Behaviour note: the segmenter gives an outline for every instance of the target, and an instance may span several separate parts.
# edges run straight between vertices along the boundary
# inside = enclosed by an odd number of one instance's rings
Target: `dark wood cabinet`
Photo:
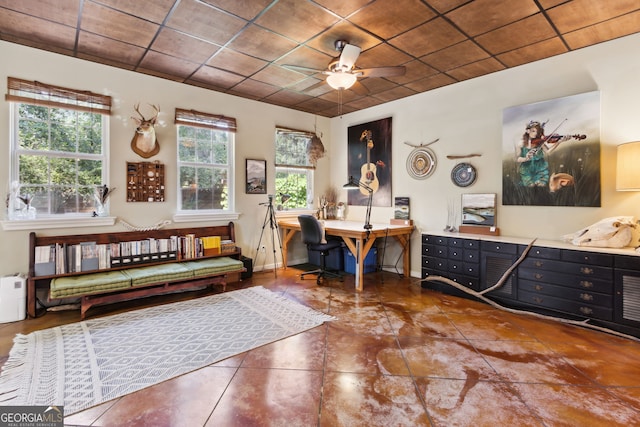
[[[522,303],[574,315],[609,321],[613,320],[613,255],[589,253],[565,249],[533,247],[529,254],[518,267],[519,289],[519,295],[518,300]]]
[[[423,278],[429,275],[437,275],[446,277],[468,288],[475,290],[479,290],[479,282],[480,272],[479,261],[480,257],[479,244],[477,240],[427,235],[422,235],[423,245],[422,272]],[[451,286],[447,285],[441,286],[435,285],[435,288],[441,289]]]
[[[567,318],[583,320],[628,334],[640,337],[640,257],[629,251],[630,255],[623,255],[621,250],[596,249],[592,250],[571,249],[562,244],[552,245],[547,246],[539,245],[532,246],[524,259],[501,286],[484,295],[508,307],[517,308]],[[445,236],[424,234],[422,238],[423,245],[422,276],[435,275],[446,277],[477,292],[494,286],[513,265],[527,248],[526,244],[506,242],[498,238]],[[459,295],[465,294],[444,283],[423,282],[422,286]]]

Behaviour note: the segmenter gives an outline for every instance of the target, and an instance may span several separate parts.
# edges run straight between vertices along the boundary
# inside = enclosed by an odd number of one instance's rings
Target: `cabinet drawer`
[[[516,254],[518,251],[518,245],[509,243],[504,243],[488,241],[481,241],[481,250],[486,251],[498,253],[512,254]]]
[[[479,249],[479,241],[475,240],[468,239],[454,238],[449,238],[449,243],[448,241],[449,246],[454,247],[459,247],[469,249]]]
[[[616,256],[614,260],[615,268],[631,270],[640,270],[640,256]]]
[[[446,246],[427,244],[423,246],[423,255],[426,256],[431,256],[447,258],[447,253],[448,251]]]
[[[448,241],[448,237],[429,235],[425,235],[425,238],[426,242],[424,243],[428,243],[438,245],[447,245]]]
[[[464,249],[461,247],[449,247],[448,250],[448,257],[449,259],[462,260],[463,258]]]
[[[564,273],[553,271],[548,271],[532,268],[521,267],[517,269],[519,279],[531,280],[541,283],[547,283],[560,285],[595,292],[606,294],[613,294],[613,288],[611,280],[582,276],[568,273]]]
[[[560,254],[561,250],[557,248],[552,248],[533,246],[530,250],[527,256],[528,257],[546,259],[560,260]],[[525,247],[523,246],[520,252],[524,251]]]
[[[569,261],[589,265],[597,265],[609,267],[613,267],[613,255],[593,252],[580,251],[568,250],[562,250],[561,253],[561,260]]]
[[[453,273],[447,276],[447,277],[455,282],[460,284],[468,288],[478,291],[479,289],[479,279],[476,277],[472,277],[461,274]]]
[[[436,244],[436,236],[424,234],[422,236],[422,244]]]
[[[473,262],[478,263],[480,259],[480,254],[478,250],[474,249],[464,249],[463,252],[463,259],[468,262]]]
[[[582,263],[575,263],[551,260],[531,258],[526,258],[520,265],[521,268],[530,268],[542,272],[559,272],[566,273],[583,277],[597,278],[611,281],[613,277],[613,272],[612,268],[595,265],[590,265]]]
[[[612,294],[603,294],[590,291],[537,282],[526,280],[520,280],[518,285],[520,290],[569,300],[583,304],[583,303],[613,309],[613,298]]]
[[[544,308],[550,309],[584,317],[606,320],[612,320],[613,316],[613,311],[609,308],[594,306],[589,304],[571,301],[551,296],[528,292],[523,290],[519,290],[518,295],[518,300],[524,303]]]
[[[463,262],[462,260],[454,260],[450,259],[447,263],[448,267],[448,271],[452,273],[456,273],[460,274],[463,273],[464,269]]]
[[[430,272],[436,271],[443,272],[447,272],[448,264],[446,259],[427,256],[423,256],[422,259],[422,267]]]

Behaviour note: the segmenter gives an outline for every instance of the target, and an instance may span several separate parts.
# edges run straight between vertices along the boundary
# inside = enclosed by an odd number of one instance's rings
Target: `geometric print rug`
[[[0,375],[0,405],[7,406],[39,405],[63,407],[65,416],[200,368],[263,345],[306,331],[334,318],[316,311],[262,287],[251,287],[243,289],[79,322],[16,336],[13,347]]]

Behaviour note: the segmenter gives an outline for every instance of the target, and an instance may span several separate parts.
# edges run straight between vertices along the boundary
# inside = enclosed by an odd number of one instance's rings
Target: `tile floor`
[[[476,302],[422,289],[417,279],[403,279],[392,273],[367,274],[363,293],[355,293],[352,276],[317,287],[313,278],[299,279],[300,270],[293,268],[257,274],[235,287],[261,285],[315,309],[332,314],[338,319],[309,331],[239,355],[191,373],[67,417],[67,425],[92,426],[404,426],[640,426],[640,342],[528,316],[507,313]],[[49,312],[38,319],[0,325],[0,365],[6,360],[14,335],[78,320],[78,312]],[[94,308],[88,315],[94,316],[192,297],[197,293],[150,298],[107,308]]]

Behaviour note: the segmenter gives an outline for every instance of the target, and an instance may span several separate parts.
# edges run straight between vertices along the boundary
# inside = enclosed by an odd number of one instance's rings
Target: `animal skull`
[[[154,116],[148,119],[145,118],[139,110],[139,103],[133,107],[140,117],[141,118],[131,117],[136,123],[137,127],[131,142],[131,147],[134,152],[144,158],[148,158],[153,156],[159,152],[160,147],[155,132],[155,126],[160,109],[156,105],[151,105],[155,112]]]
[[[636,222],[633,216],[619,216],[603,219],[588,227],[582,229],[574,233],[563,236],[563,240],[578,246],[606,247],[613,248],[621,248],[625,247],[631,242],[632,236],[632,229],[636,227]]]

